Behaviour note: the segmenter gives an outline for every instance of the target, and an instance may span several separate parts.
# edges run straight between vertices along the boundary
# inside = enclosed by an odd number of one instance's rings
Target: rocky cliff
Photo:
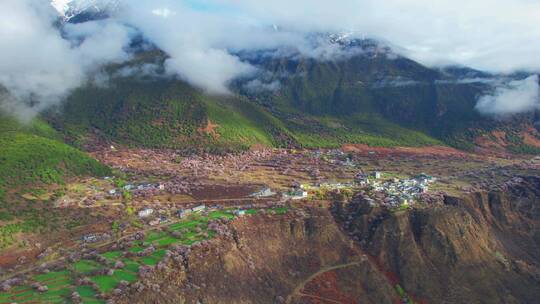
[[[357,197],[348,203],[336,203],[331,211],[320,208],[297,210],[286,215],[259,215],[238,219],[229,225],[228,232],[213,241],[168,252],[169,258],[144,274],[142,282],[130,287],[130,291],[116,298],[118,303],[398,303],[405,299],[420,303],[535,303],[540,296],[540,178],[522,178],[499,192],[482,192],[466,194],[462,197],[447,197],[437,206],[407,211],[392,212],[370,206]]]
[[[343,226],[368,254],[374,257],[381,267],[388,270],[403,287],[418,298],[430,303],[536,303],[540,296],[540,179],[535,177],[521,179],[496,192],[481,192],[466,194],[462,197],[446,197],[443,204],[424,209],[392,213],[388,211],[372,207],[358,199],[345,206],[336,206],[335,211]]]
[[[330,273],[334,280],[334,285],[325,284],[326,288],[351,300],[346,303],[355,303],[359,298],[364,303],[394,303],[398,299],[398,295],[388,280],[367,257],[360,252],[346,235],[341,232],[328,211],[323,209],[312,209],[304,212],[280,216],[256,216],[243,218],[233,222],[230,228],[230,237],[222,237],[214,241],[194,246],[179,258],[174,255],[165,262],[157,266],[141,283],[134,286],[125,294],[117,297],[119,303],[309,303],[309,297],[304,296],[311,289],[317,290],[319,283],[314,281],[318,276]]]

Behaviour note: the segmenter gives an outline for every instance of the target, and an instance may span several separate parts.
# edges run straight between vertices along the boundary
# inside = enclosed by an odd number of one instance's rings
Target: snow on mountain
[[[69,9],[70,5],[70,3],[74,0],[52,0],[51,3],[51,4],[58,12],[61,16],[65,17],[66,14]]]
[[[83,15],[87,15],[84,19],[92,18],[92,16],[99,18],[112,12],[119,8],[121,0],[51,0],[51,5],[57,10],[59,14],[65,22],[68,22],[79,16]]]

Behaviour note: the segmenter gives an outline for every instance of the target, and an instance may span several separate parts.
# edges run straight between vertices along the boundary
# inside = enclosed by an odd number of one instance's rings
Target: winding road
[[[304,296],[311,297],[330,302],[334,303],[341,304],[341,303],[334,300],[324,298],[305,294],[301,292],[305,285],[320,275],[333,270],[345,268],[352,266],[359,265],[362,263],[358,261],[359,262],[353,262],[331,266],[324,267],[310,276],[299,284],[296,287],[290,295],[286,299],[285,304],[291,304],[293,299],[297,296]]]

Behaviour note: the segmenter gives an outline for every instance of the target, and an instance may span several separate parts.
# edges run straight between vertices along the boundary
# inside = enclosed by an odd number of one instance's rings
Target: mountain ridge
[[[99,19],[103,19],[108,17],[110,13],[115,11],[121,5],[121,0],[51,0],[51,5],[58,13],[63,22],[79,23]]]

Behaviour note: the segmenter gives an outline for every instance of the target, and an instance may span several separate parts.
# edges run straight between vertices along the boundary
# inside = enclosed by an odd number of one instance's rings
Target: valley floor
[[[337,150],[260,150],[221,156],[212,155],[184,156],[170,150],[104,149],[93,152],[93,156],[114,169],[114,176],[103,178],[72,179],[65,184],[33,189],[21,194],[7,193],[15,211],[25,215],[36,227],[24,228],[16,216],[1,219],[0,257],[1,279],[0,303],[73,302],[96,303],[111,299],[123,301],[129,298],[129,291],[139,292],[144,300],[167,303],[206,298],[205,303],[220,303],[217,291],[208,290],[208,295],[201,294],[201,284],[215,284],[207,276],[197,283],[192,271],[222,271],[232,276],[247,272],[244,284],[258,285],[253,292],[261,294],[261,299],[287,303],[353,303],[360,298],[369,303],[401,301],[418,303],[446,297],[433,287],[433,295],[417,294],[422,283],[410,284],[402,267],[385,260],[392,252],[380,252],[372,246],[378,226],[366,231],[366,227],[408,214],[427,214],[448,206],[449,202],[465,200],[480,193],[505,193],[523,183],[531,176],[540,176],[540,160],[536,158],[469,154],[443,147],[378,149],[360,145],[349,145]],[[251,234],[246,223],[257,223],[270,229],[295,229],[298,221],[303,222],[301,235],[292,234],[291,241],[303,244],[302,251],[286,253],[287,246],[277,241],[281,236],[279,231],[258,231],[269,241],[260,248],[250,248],[250,244],[241,245],[241,233]],[[395,190],[396,185],[415,183],[419,175],[433,178],[422,194],[409,190]],[[171,296],[171,290],[159,290],[154,279],[171,275],[181,292]],[[202,250],[217,250],[218,266],[207,265],[193,254]],[[530,260],[520,258],[529,267],[526,273],[536,273],[539,261],[536,253],[528,253]],[[376,283],[360,281],[356,287],[348,280],[359,273]],[[275,270],[262,266],[265,259],[282,259]],[[265,277],[284,280],[282,284],[264,284],[260,279]],[[498,248],[497,260],[505,261],[512,255]],[[243,303],[257,302],[252,293],[246,291]],[[224,289],[232,288],[224,277],[217,279]],[[227,294],[233,297],[243,293],[233,288]],[[240,254],[244,260],[231,259],[227,254]],[[531,225],[539,224],[533,208]],[[298,273],[285,280],[281,272]],[[238,270],[238,263],[248,265],[250,270]],[[362,221],[355,217],[369,208]],[[332,238],[320,225],[331,227]],[[320,253],[323,249],[329,251],[334,244],[337,252]],[[302,268],[288,267],[286,263],[298,263]],[[368,176],[365,183],[358,180],[359,175]],[[373,288],[377,290],[373,296],[364,294]],[[256,242],[252,236],[246,236],[245,242]],[[464,206],[468,213],[478,206]]]

